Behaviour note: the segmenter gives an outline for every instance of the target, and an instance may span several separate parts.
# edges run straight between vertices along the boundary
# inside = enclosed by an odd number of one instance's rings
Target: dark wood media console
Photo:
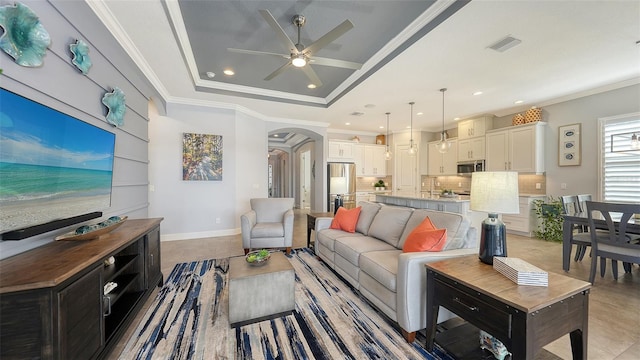
[[[160,224],[162,218],[129,220],[117,229],[94,240],[80,241],[56,241],[4,260],[0,261],[0,359],[92,359],[105,357],[121,336],[156,286],[161,285],[163,280],[160,264]],[[105,296],[103,286],[111,281],[119,285]],[[113,256],[116,262],[108,266],[103,262]]]

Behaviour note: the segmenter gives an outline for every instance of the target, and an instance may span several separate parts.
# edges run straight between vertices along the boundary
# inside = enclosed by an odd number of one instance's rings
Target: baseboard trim
[[[172,241],[185,240],[198,239],[212,237],[231,236],[236,235],[241,233],[241,228],[236,228],[234,229],[229,229],[213,231],[209,231],[188,233],[165,234],[161,234],[161,241]]]

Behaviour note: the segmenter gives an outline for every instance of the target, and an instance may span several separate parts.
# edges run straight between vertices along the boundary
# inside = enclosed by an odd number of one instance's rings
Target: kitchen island
[[[450,197],[436,195],[429,197],[412,197],[392,195],[376,194],[376,201],[378,202],[390,205],[403,206],[415,208],[426,209],[458,213],[465,215],[469,215],[470,197],[463,195],[457,195]]]
[[[450,197],[437,195],[420,197],[415,197],[391,195],[386,195],[378,194],[376,197],[376,202],[391,205],[448,212],[458,213],[468,217],[471,222],[471,226],[475,227],[478,231],[478,245],[481,226],[483,220],[489,216],[486,212],[470,211],[470,196],[466,195],[457,195]]]

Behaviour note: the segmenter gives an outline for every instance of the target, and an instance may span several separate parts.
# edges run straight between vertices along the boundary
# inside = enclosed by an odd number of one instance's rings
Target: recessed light
[[[520,104],[524,102],[523,100],[518,100],[513,103],[515,104]]]
[[[314,84],[309,84],[306,86],[310,89],[315,89],[317,86]]]
[[[206,76],[211,79],[212,78],[216,77],[215,76],[215,73],[210,71],[208,71],[207,73],[206,71]]]
[[[379,129],[384,129],[384,126],[379,126]]]
[[[345,125],[347,125],[347,126],[352,124],[350,122],[346,122]]]
[[[420,116],[424,114],[425,113],[421,112],[419,112],[415,115]]]
[[[477,91],[472,94],[475,96],[480,95],[484,93],[481,91]]]
[[[230,76],[232,76],[236,73],[231,69],[225,69],[223,72],[224,74]]]
[[[456,121],[461,120],[459,119],[461,118],[457,117],[453,119],[455,120],[453,121]]]
[[[373,104],[367,104],[363,106],[366,108],[373,108],[377,105]]]
[[[406,126],[407,129],[410,129],[412,127],[410,126]]]
[[[354,111],[356,112],[353,112],[349,115],[356,116],[361,116],[365,114],[364,112]]]
[[[279,137],[279,135],[278,134],[274,134],[273,137]]]

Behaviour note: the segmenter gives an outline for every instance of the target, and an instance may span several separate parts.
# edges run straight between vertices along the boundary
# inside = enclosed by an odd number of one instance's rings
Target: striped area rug
[[[442,359],[447,360],[452,359],[438,347],[431,353],[425,352],[420,342],[407,343],[396,328],[323,264],[307,249],[293,251],[289,258],[296,274],[295,296],[296,308],[293,314],[232,329],[228,322],[228,298],[227,281],[228,259],[211,260],[178,264],[171,273],[122,353],[120,359]]]

